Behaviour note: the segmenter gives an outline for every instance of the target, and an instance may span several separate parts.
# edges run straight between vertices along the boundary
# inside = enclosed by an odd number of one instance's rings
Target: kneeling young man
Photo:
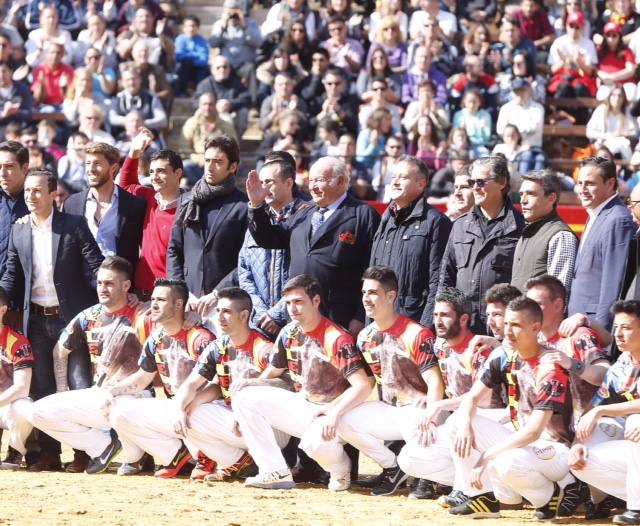
[[[18,469],[26,452],[25,442],[32,429],[30,420],[32,403],[29,394],[34,359],[29,341],[21,334],[4,325],[3,320],[9,305],[9,299],[4,289],[0,288],[0,430],[4,429],[9,432],[9,445],[6,457],[0,464],[0,469]]]
[[[577,442],[571,449],[570,464],[574,475],[598,490],[592,494],[598,518],[606,518],[609,514],[606,493],[627,502],[627,512],[613,517],[613,522],[617,524],[640,525],[640,301],[617,301],[612,307],[616,343],[622,354],[608,370],[601,386],[592,401],[592,408],[583,415],[578,424],[576,434]]]
[[[452,444],[457,477],[462,481],[468,501],[450,510],[450,514],[476,517],[500,517],[500,502],[516,505],[523,496],[536,508],[534,519],[548,520],[556,517],[562,489],[575,481],[568,468],[569,445],[573,437],[571,431],[572,401],[568,375],[559,365],[545,362],[546,349],[537,340],[542,325],[543,315],[540,306],[531,299],[521,298],[510,301],[505,312],[504,328],[505,340],[499,352],[492,353],[479,379],[463,399],[459,409],[454,416]],[[507,391],[513,431],[501,424],[476,414],[478,403],[497,386],[504,386]]]
[[[365,361],[356,347],[352,335],[320,314],[321,289],[317,278],[300,274],[286,283],[283,292],[288,312],[293,321],[284,327],[279,334],[267,367],[259,379],[251,381],[234,395],[234,409],[249,451],[259,468],[259,475],[246,479],[246,485],[268,489],[292,489],[295,485],[291,473],[277,443],[273,429],[301,438],[300,448],[330,473],[329,489],[335,491],[347,489],[350,484],[351,463],[336,432],[337,424],[344,413],[367,399],[373,387],[373,379],[368,375]],[[268,380],[281,377],[287,370],[294,382],[295,393],[269,385]]]
[[[187,380],[183,383],[175,397],[178,412],[176,429],[191,450],[199,450],[217,463],[218,471],[204,477],[206,483],[244,477],[256,466],[247,451],[247,446],[237,427],[236,417],[232,410],[232,391],[237,383],[252,378],[257,378],[267,366],[273,343],[249,326],[252,310],[252,301],[248,293],[239,288],[227,288],[219,291],[216,309],[218,326],[223,336],[209,345]],[[277,432],[279,447],[286,445],[289,437]],[[217,378],[219,386],[206,384]]]
[[[200,326],[185,327],[185,308],[189,295],[185,281],[161,278],[156,280],[151,299],[151,320],[159,326],[145,342],[140,357],[138,371],[107,389],[114,401],[108,404],[110,422],[119,437],[113,440],[121,443],[123,461],[129,464],[139,462],[146,451],[164,466],[155,473],[156,477],[169,478],[176,476],[192,457],[175,429],[174,403],[171,399],[148,398],[135,398],[120,395],[138,395],[154,380],[157,372],[168,396],[172,397],[191,373],[200,355],[215,338],[210,331]]]
[[[378,388],[380,401],[367,401],[349,411],[340,420],[337,435],[377,462],[384,469],[379,484],[371,490],[371,495],[392,495],[407,476],[398,465],[395,453],[385,445],[385,441],[408,440],[415,434],[416,403],[427,405],[441,399],[444,388],[437,361],[433,350],[434,336],[429,329],[398,313],[395,306],[398,289],[397,278],[391,267],[375,266],[367,269],[363,275],[362,300],[366,315],[374,321],[362,330],[358,336],[357,345],[374,374]]]

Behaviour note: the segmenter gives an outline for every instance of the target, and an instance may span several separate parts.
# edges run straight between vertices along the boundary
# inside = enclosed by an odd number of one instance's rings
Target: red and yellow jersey
[[[209,344],[215,340],[215,335],[207,329],[201,326],[195,326],[189,329],[183,329],[173,335],[169,335],[164,328],[154,331],[145,342],[139,362],[140,368],[147,372],[158,372],[168,395],[173,396],[191,372],[200,356]]]
[[[288,369],[297,391],[302,391],[307,400],[316,403],[328,403],[344,392],[349,386],[348,377],[359,369],[367,369],[364,359],[356,347],[352,336],[340,326],[323,317],[313,332],[305,333],[297,322],[291,322],[282,329],[277,338],[269,361],[275,368]]]
[[[34,358],[29,341],[24,335],[5,326],[0,333],[0,392],[4,391],[13,385],[13,374],[16,369],[33,368]]]
[[[197,365],[197,371],[201,376],[210,381],[217,376],[224,400],[230,408],[231,406],[230,386],[235,381],[251,378],[257,378],[260,374],[269,364],[269,357],[274,343],[253,329],[244,344],[237,346],[232,343],[230,338],[226,335],[212,342],[201,356]]]
[[[371,370],[378,386],[380,399],[386,403],[393,405],[407,405],[427,393],[427,386],[421,375],[438,364],[434,351],[434,335],[429,329],[404,316],[399,316],[392,326],[383,331],[379,330],[373,322],[358,334],[357,346]]]
[[[469,391],[472,385],[482,368],[491,350],[474,353],[472,349],[469,349],[469,343],[475,334],[469,333],[464,340],[457,345],[451,346],[446,339],[438,337],[435,343],[435,352],[442,375],[446,393],[449,398],[454,398],[462,395]]]

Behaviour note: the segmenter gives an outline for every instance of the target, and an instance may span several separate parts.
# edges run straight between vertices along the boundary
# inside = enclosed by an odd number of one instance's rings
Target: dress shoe
[[[32,472],[51,471],[60,471],[62,468],[60,456],[45,452],[41,452],[40,456],[38,461],[28,467],[27,470]]]

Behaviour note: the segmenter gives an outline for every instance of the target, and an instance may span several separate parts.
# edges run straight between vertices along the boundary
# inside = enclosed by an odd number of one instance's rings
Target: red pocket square
[[[339,236],[339,241],[350,245],[354,245],[356,241],[356,237],[354,233],[350,232],[341,232]]]

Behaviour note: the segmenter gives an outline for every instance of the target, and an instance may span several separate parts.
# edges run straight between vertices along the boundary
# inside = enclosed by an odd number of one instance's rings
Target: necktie
[[[312,214],[311,225],[311,236],[313,237],[319,227],[323,224],[324,220],[324,215],[328,208],[319,208]]]

